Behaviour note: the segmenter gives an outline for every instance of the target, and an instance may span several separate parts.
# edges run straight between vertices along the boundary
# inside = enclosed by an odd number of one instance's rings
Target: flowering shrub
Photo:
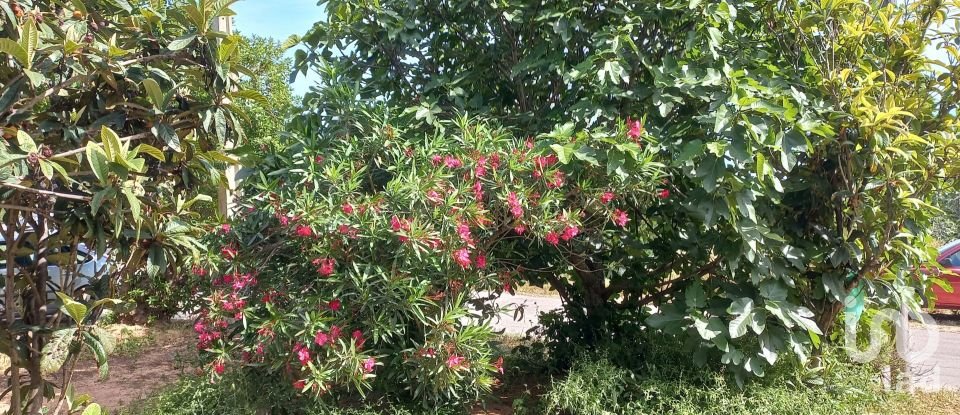
[[[312,396],[348,391],[406,394],[433,403],[475,399],[490,388],[503,370],[503,359],[489,346],[494,334],[488,323],[500,312],[493,301],[501,292],[512,291],[528,269],[530,252],[563,255],[575,245],[603,232],[619,232],[632,218],[619,207],[619,198],[641,198],[655,203],[656,166],[639,144],[642,134],[622,126],[611,131],[574,132],[568,125],[540,138],[517,139],[505,130],[465,117],[428,133],[400,127],[414,123],[409,118],[369,117],[349,127],[349,132],[302,139],[282,153],[268,155],[258,163],[258,172],[247,181],[251,193],[229,232],[220,232],[221,258],[207,266],[213,288],[195,329],[214,376],[245,367],[257,367],[284,374],[292,387]]]

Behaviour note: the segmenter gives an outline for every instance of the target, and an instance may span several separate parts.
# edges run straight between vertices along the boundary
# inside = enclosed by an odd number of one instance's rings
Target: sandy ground
[[[145,398],[159,389],[176,381],[184,367],[184,360],[194,350],[195,342],[186,326],[182,325],[151,330],[149,336],[141,340],[143,345],[135,350],[124,351],[122,341],[117,354],[109,358],[110,369],[108,378],[102,381],[98,379],[96,364],[90,359],[86,359],[78,368],[74,375],[76,392],[90,394],[95,401],[107,408],[119,408]],[[135,325],[138,331],[144,328]]]
[[[100,381],[95,360],[89,355],[82,356],[73,375],[75,395],[89,394],[98,403],[112,412],[116,409],[142,399],[177,380],[185,366],[184,362],[195,354],[193,350],[195,343],[186,324],[151,327],[123,325],[108,325],[107,330],[113,334],[116,340],[117,348],[108,358],[109,369],[108,378]],[[10,409],[8,396],[0,404],[0,413]],[[59,376],[54,376],[54,382],[58,384],[62,381]],[[6,362],[0,362],[0,366],[7,367]]]

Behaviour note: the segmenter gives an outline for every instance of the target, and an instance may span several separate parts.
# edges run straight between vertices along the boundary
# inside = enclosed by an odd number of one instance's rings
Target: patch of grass
[[[448,415],[462,414],[465,410],[454,408],[444,408],[427,410],[378,402],[363,404],[355,404],[361,399],[352,399],[342,402],[315,402],[311,399],[297,394],[291,390],[283,380],[267,374],[250,371],[228,373],[215,384],[206,376],[185,376],[176,383],[140,402],[136,402],[118,411],[118,415],[211,415],[234,414],[311,415],[425,415],[429,414]]]
[[[942,394],[928,397],[886,392],[878,381],[875,367],[847,363],[838,357],[826,355],[827,367],[814,377],[797,370],[797,366],[787,361],[768,373],[766,378],[750,380],[741,388],[724,372],[717,368],[695,368],[678,355],[673,361],[664,358],[672,354],[654,354],[644,367],[631,369],[619,365],[604,352],[583,353],[573,364],[565,376],[553,379],[546,392],[535,399],[524,397],[515,408],[517,414],[618,415],[674,414],[679,415],[774,414],[794,415],[821,414],[861,414],[940,413],[924,409],[928,412],[904,412],[893,404],[918,399],[945,402]],[[950,408],[951,403],[940,406]],[[817,382],[807,382],[815,378]]]
[[[904,393],[897,394],[890,399],[885,408],[875,408],[876,413],[880,413],[902,415],[953,415],[960,411],[960,391],[954,390],[931,392],[918,391],[912,394]]]

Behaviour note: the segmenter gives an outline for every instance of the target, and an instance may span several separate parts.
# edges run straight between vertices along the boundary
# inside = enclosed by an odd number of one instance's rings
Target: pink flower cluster
[[[317,272],[323,277],[327,277],[333,274],[335,270],[336,265],[336,261],[331,258],[317,258],[312,261],[313,265],[317,267]]]
[[[410,220],[406,219],[400,219],[395,215],[391,217],[391,228],[395,233],[399,233],[398,239],[403,243],[409,242],[409,236],[407,235],[411,229],[411,224]]]

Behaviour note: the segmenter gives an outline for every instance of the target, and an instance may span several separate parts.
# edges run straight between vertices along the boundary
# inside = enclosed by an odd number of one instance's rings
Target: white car
[[[83,297],[87,300],[97,297],[95,288],[100,280],[105,280],[104,276],[108,275],[110,266],[108,255],[98,256],[95,251],[89,249],[86,245],[81,243],[77,248],[75,258],[70,258],[71,254],[68,248],[59,253],[52,255],[48,258],[62,263],[52,263],[47,266],[47,311],[48,315],[56,313],[58,309],[59,300],[56,293],[62,291],[73,298]],[[0,285],[4,285],[7,272],[6,255],[0,251]],[[16,266],[29,266],[34,260],[36,256],[32,255],[16,257]],[[71,279],[73,281],[66,281],[67,275],[63,271],[64,266],[72,266],[76,267]],[[0,310],[5,309],[5,292],[8,287],[2,286],[0,290]],[[0,236],[0,245],[5,247],[6,243]],[[61,262],[70,261],[69,265]]]

